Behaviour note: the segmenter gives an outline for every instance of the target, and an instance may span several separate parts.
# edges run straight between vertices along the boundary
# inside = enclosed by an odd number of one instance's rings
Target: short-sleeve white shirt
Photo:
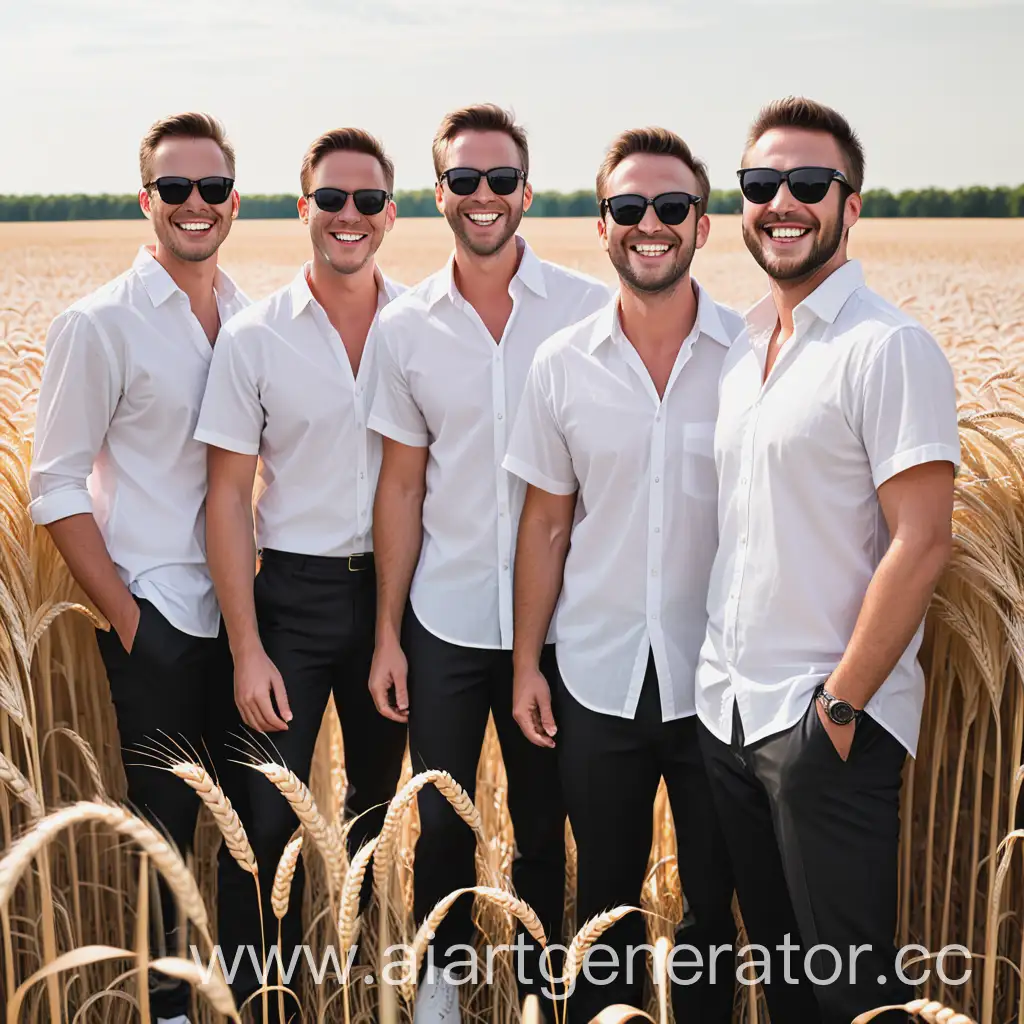
[[[836,668],[850,640],[867,588],[890,540],[876,490],[897,473],[934,460],[960,464],[956,401],[952,369],[936,341],[923,327],[865,286],[860,263],[852,260],[837,270],[794,310],[794,335],[785,342],[766,382],[762,384],[767,347],[778,318],[770,295],[748,313],[748,332],[730,349],[722,375],[715,452],[719,483],[719,548],[712,571],[708,629],[697,677],[697,711],[703,723],[723,741],[729,742],[734,702],[738,707],[747,744],[788,728],[802,716],[818,683]],[[914,755],[924,698],[924,674],[917,660],[923,624],[891,673],[865,709]]]

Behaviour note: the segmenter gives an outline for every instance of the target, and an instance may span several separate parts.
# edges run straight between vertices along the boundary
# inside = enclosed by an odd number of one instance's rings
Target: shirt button
[[[741,486],[746,486],[748,483],[748,479],[747,477],[743,477],[740,481]]]
[[[655,484],[660,483],[660,476],[655,476],[654,479]]]
[[[656,526],[653,532],[656,534],[660,534],[661,531],[659,526]]]
[[[364,472],[361,471],[359,475],[360,479],[365,479],[365,475]]]
[[[503,563],[503,570],[507,571],[509,568],[509,564],[510,563],[507,562]]]
[[[655,578],[658,574],[658,570],[656,569],[652,569],[651,572],[651,576]]]
[[[499,412],[497,415],[497,419],[500,421],[503,420],[503,413]]]
[[[652,612],[654,613],[651,613],[651,619],[656,621],[658,619],[658,615],[656,612]]]

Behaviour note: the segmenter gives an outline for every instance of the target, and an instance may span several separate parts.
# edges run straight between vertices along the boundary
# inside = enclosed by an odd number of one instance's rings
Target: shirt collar
[[[731,346],[732,340],[723,324],[715,302],[696,280],[692,279],[697,296],[698,305],[694,336],[705,335],[726,348]],[[602,315],[596,319],[587,350],[591,355],[604,341],[614,339],[624,342],[628,341],[623,333],[619,312],[619,297],[617,293]]]
[[[518,281],[540,298],[547,298],[547,293],[542,263],[522,236],[516,235],[516,244],[520,254],[519,265],[510,285]],[[433,307],[446,295],[453,304],[459,304],[462,300],[454,281],[454,269],[455,251],[450,254],[445,268],[436,274],[430,284],[427,296],[428,307]]]
[[[307,306],[316,301],[309,286],[307,275],[311,267],[311,263],[307,262],[299,270],[289,287],[292,320],[297,318]],[[375,267],[374,275],[378,291],[378,311],[399,294],[399,289],[387,278],[382,274],[379,267]]]
[[[859,260],[849,260],[830,275],[794,309],[794,318],[799,315],[798,311],[805,309],[824,322],[834,324],[840,312],[852,295],[865,284],[862,266]],[[770,292],[760,300],[746,313],[745,318],[751,335],[761,335],[774,330],[779,315]]]
[[[144,287],[154,307],[160,307],[173,293],[182,291],[167,271],[157,260],[149,246],[141,246],[132,266]],[[219,266],[215,275],[214,286],[218,299],[222,303],[231,303],[236,297],[238,290],[234,282]]]

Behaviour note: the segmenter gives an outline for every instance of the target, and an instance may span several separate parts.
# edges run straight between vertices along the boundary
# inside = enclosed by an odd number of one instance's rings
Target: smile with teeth
[[[209,230],[213,225],[209,222],[193,221],[195,222],[179,222],[175,225],[183,230],[196,233]]]
[[[668,252],[671,247],[668,243],[654,243],[642,244],[638,243],[633,245],[631,248],[640,255],[647,258],[654,257],[659,257]]]
[[[466,216],[474,223],[481,226],[488,226],[496,222],[500,215],[498,212],[479,212],[477,213],[467,213]]]
[[[336,240],[342,243],[352,244],[359,242],[366,237],[366,233],[353,233],[337,232],[331,234]]]
[[[792,227],[770,226],[764,229],[772,239],[794,239],[802,237],[811,230],[805,227]]]

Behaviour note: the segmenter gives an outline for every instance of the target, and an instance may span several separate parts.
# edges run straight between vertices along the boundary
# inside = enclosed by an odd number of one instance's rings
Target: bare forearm
[[[128,588],[122,580],[110,556],[92,513],[71,516],[48,524],[47,529],[73,577],[85,593],[117,631],[121,633],[121,626],[135,614],[135,602]]]
[[[868,587],[854,631],[845,653],[829,681],[828,690],[862,709],[888,677],[904,652],[924,618],[935,587],[948,559],[949,545],[943,543],[914,547],[895,539],[883,557]]]
[[[414,572],[419,558],[422,542],[422,515],[423,491],[410,489],[382,477],[375,496],[373,533],[375,566],[377,578],[377,643],[397,640],[400,635],[402,620]]]
[[[570,523],[555,523],[543,517],[531,515],[526,508],[520,522],[517,543],[514,586],[514,639],[513,660],[516,671],[533,670],[538,668],[545,640],[562,585],[564,566],[569,545]]]
[[[212,485],[207,500],[206,515],[207,558],[232,651],[237,659],[244,651],[260,645],[253,591],[256,558],[251,499],[232,488],[218,488]]]

